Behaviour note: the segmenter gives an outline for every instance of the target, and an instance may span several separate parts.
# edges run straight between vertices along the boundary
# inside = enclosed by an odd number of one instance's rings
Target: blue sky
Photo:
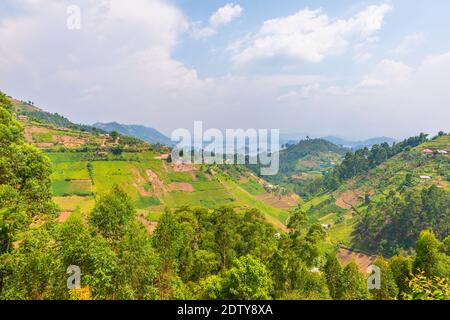
[[[152,126],[169,135],[176,128],[191,128],[195,120],[203,120],[207,128],[273,128],[288,132],[306,133],[312,136],[336,135],[356,139],[385,135],[401,138],[423,132],[449,131],[450,93],[446,84],[450,82],[450,2],[445,0],[423,1],[392,0],[380,1],[297,1],[244,0],[240,1],[199,0],[20,0],[4,0],[0,4],[0,89],[18,98],[30,100],[50,111],[62,113],[75,121],[86,123],[114,121]],[[80,29],[67,29],[69,15],[66,8],[76,4],[80,10]]]
[[[275,18],[286,17],[306,8],[313,9],[323,9],[324,13],[335,19],[347,18],[370,5],[387,4],[391,5],[394,9],[386,16],[383,28],[377,33],[381,40],[372,50],[374,57],[372,64],[376,62],[376,58],[398,58],[399,55],[392,52],[406,36],[422,33],[424,38],[420,46],[416,46],[413,50],[401,54],[403,61],[408,63],[417,64],[425,57],[431,53],[438,53],[450,50],[450,36],[448,18],[450,10],[450,2],[443,0],[430,2],[424,1],[393,0],[389,1],[356,1],[352,0],[334,1],[301,1],[289,0],[277,1],[265,0],[255,1],[250,0],[235,2],[243,8],[242,16],[223,28],[214,36],[199,41],[186,34],[182,37],[179,45],[174,53],[175,57],[183,61],[187,65],[197,70],[201,76],[206,77],[226,74],[231,72],[248,73],[275,72],[276,68],[268,68],[268,66],[260,66],[238,70],[232,68],[226,48],[230,43],[248,33],[257,32],[264,21]],[[299,69],[309,72],[332,73],[336,70],[339,74],[355,72],[364,72],[370,65],[355,64],[346,55],[317,64],[300,64]],[[207,22],[210,16],[219,8],[230,2],[217,0],[203,1],[192,1],[179,0],[173,2],[178,6],[194,21]]]

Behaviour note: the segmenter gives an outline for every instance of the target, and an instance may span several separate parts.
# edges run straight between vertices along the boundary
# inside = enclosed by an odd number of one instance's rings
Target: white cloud
[[[371,53],[367,52],[356,52],[354,56],[354,60],[359,63],[365,62],[371,59],[374,56]]]
[[[298,91],[293,90],[285,94],[280,95],[277,99],[277,101],[283,101],[288,100],[292,98],[303,98],[303,99],[311,97],[313,93],[317,92],[317,91],[320,87],[319,83],[315,83],[313,84],[304,86]]]
[[[219,8],[216,12],[212,14],[209,20],[209,25],[203,27],[201,22],[196,22],[192,23],[191,28],[192,29],[191,34],[193,38],[198,39],[204,39],[209,38],[217,34],[217,29],[221,26],[225,25],[231,22],[242,15],[243,10],[240,5],[236,5],[231,3],[232,4],[227,4],[223,7]]]
[[[347,20],[337,19],[332,19],[320,9],[316,10],[304,9],[291,16],[269,20],[265,21],[259,31],[250,40],[243,42],[232,57],[233,62],[237,64],[247,63],[257,59],[276,57],[285,57],[297,60],[305,60],[311,62],[321,62],[325,57],[340,54],[346,51],[349,43],[352,39],[368,39],[382,27],[385,15],[393,8],[388,5],[384,4],[377,6],[370,6]]]
[[[394,53],[399,54],[404,54],[415,48],[419,46],[425,42],[425,35],[423,32],[419,32],[414,34],[408,35],[403,38],[398,46],[394,49]]]
[[[198,39],[205,39],[213,36],[217,34],[217,31],[213,28],[209,26],[203,27],[202,27],[201,23],[196,22],[198,23],[192,23],[192,30],[191,34],[193,38]]]
[[[241,16],[243,12],[243,8],[239,5],[237,5],[232,3],[228,3],[223,7],[219,8],[209,19],[211,26],[216,27],[230,23],[232,21],[237,18]]]
[[[383,60],[378,64],[373,72],[365,76],[360,86],[367,87],[380,86],[389,85],[395,83],[400,83],[405,81],[409,79],[412,75],[415,70],[404,63],[390,60]]]
[[[0,88],[13,95],[34,100],[49,109],[66,115],[76,121],[87,121],[91,119],[116,120],[155,123],[171,117],[170,109],[160,107],[173,105],[175,100],[185,96],[185,103],[194,97],[199,87],[208,86],[208,81],[199,81],[196,71],[188,68],[172,57],[172,53],[179,40],[180,34],[186,30],[187,22],[183,14],[175,7],[162,0],[110,0],[106,1],[82,0],[78,1],[81,11],[82,26],[80,30],[71,31],[66,28],[67,7],[72,1],[48,1],[26,0],[19,2],[7,0],[13,8],[20,6],[19,14],[3,20],[0,26]],[[158,121],[153,120],[156,114],[161,115]]]

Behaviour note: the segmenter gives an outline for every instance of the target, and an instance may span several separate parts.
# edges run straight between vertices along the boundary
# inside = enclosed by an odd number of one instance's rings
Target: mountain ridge
[[[160,144],[168,146],[173,146],[173,142],[166,136],[164,134],[153,128],[142,125],[126,124],[122,124],[115,121],[114,122],[104,123],[98,122],[93,124],[92,126],[99,129],[109,132],[115,131],[119,133],[141,139],[152,144]]]

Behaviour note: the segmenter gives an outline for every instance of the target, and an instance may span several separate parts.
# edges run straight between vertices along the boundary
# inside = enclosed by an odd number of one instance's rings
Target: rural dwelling
[[[28,117],[24,115],[18,115],[17,118],[19,121],[28,121]]]
[[[425,180],[429,180],[432,178],[429,176],[420,176],[420,179]]]
[[[446,155],[449,153],[447,151],[443,150],[438,150],[438,152],[437,150],[438,154],[442,155]]]
[[[331,225],[327,224],[322,224],[322,228],[326,230],[330,230],[328,229],[332,226]]]
[[[433,155],[433,151],[429,149],[425,149],[421,151],[423,152],[421,153],[428,155]]]

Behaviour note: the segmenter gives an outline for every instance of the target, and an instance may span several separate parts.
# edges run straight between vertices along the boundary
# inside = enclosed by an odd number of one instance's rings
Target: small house
[[[425,180],[429,180],[432,178],[429,176],[420,176],[420,179]]]
[[[425,149],[421,151],[423,152],[421,153],[428,155],[433,155],[433,151],[429,149]]]
[[[445,150],[438,150],[438,152],[437,150],[438,154],[442,155],[446,155],[449,153]]]
[[[323,224],[321,225],[323,229],[328,230],[330,229],[331,225],[327,224]]]

